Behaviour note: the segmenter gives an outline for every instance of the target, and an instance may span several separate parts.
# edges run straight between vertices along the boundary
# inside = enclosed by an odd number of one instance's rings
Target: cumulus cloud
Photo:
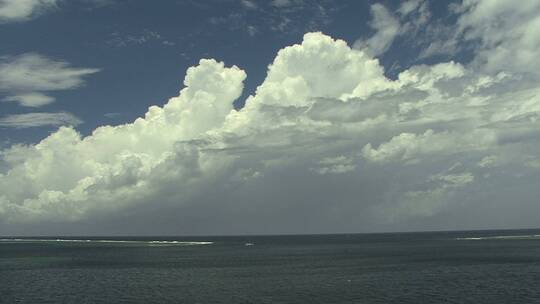
[[[90,68],[79,68],[71,67],[69,63],[62,61],[54,60],[36,53],[27,53],[16,56],[5,56],[0,58],[0,91],[8,95],[2,100],[7,101],[14,101],[23,106],[32,107],[39,107],[54,102],[55,98],[41,93],[43,92],[73,89],[79,87],[84,84],[84,76],[98,72],[100,69]]]
[[[23,223],[80,222],[110,219],[110,223],[120,223],[114,217],[165,217],[170,226],[187,233],[238,233],[251,226],[250,232],[312,232],[411,227],[418,218],[427,219],[467,208],[466,203],[476,206],[478,213],[493,207],[486,203],[481,189],[521,192],[522,188],[508,188],[508,174],[495,174],[489,179],[478,178],[492,170],[505,170],[522,178],[521,186],[536,192],[537,167],[529,165],[535,156],[523,151],[539,151],[537,131],[540,121],[533,118],[539,111],[539,87],[525,75],[502,76],[454,62],[415,66],[400,73],[395,81],[387,78],[378,60],[361,49],[352,48],[344,41],[318,33],[307,33],[301,43],[282,48],[269,66],[266,77],[242,109],[235,111],[232,104],[242,93],[246,73],[238,67],[207,59],[188,69],[181,92],[164,105],[150,107],[144,116],[126,125],[100,127],[84,138],[72,127],[63,127],[35,145],[16,145],[3,150],[0,178],[0,219],[11,228]],[[504,168],[492,166],[486,157],[496,157]],[[518,203],[531,210],[538,210],[525,198]],[[490,203],[505,206],[495,196]]]
[[[3,23],[27,20],[43,12],[56,6],[57,0],[0,0],[0,23]]]
[[[152,184],[159,185],[166,181],[174,183],[180,182],[189,188],[190,180],[197,180],[198,172],[215,169],[227,163],[223,160],[214,166],[213,159],[206,161],[194,141],[203,133],[224,123],[225,117],[233,108],[232,103],[240,94],[245,73],[236,67],[228,68],[212,60],[202,60],[198,67],[189,69],[184,82],[186,86],[178,97],[172,99],[163,107],[150,107],[144,118],[140,118],[131,124],[114,127],[107,126],[96,129],[91,136],[83,138],[72,128],[64,127],[34,146],[16,147],[4,153],[4,160],[14,165],[0,183],[2,188],[11,186],[15,183],[30,183],[24,191],[3,192],[1,210],[21,219],[64,216],[68,218],[79,218],[90,210],[120,207],[110,199],[119,199],[118,204],[130,203],[135,196],[144,197],[154,191]],[[58,170],[54,178],[47,177],[49,170]],[[34,167],[31,173],[19,165]],[[49,160],[36,167],[45,157]],[[129,200],[121,199],[122,195]]]
[[[452,154],[461,151],[470,151],[478,149],[486,149],[496,144],[496,137],[492,130],[484,130],[478,129],[468,134],[443,132],[437,133],[430,129],[419,135],[412,133],[403,133],[394,137],[389,141],[381,144],[377,149],[374,149],[369,142],[362,150],[363,156],[369,160],[379,162],[394,160],[403,161],[415,160],[419,156],[435,153],[440,155],[446,153]]]

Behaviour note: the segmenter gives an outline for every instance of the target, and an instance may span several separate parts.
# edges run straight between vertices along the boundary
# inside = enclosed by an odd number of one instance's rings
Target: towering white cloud
[[[96,129],[91,136],[83,138],[72,128],[64,127],[36,145],[26,146],[16,146],[4,152],[4,160],[11,169],[0,177],[0,186],[3,190],[0,199],[1,211],[20,220],[36,217],[55,217],[78,218],[90,210],[105,208],[115,208],[132,202],[154,190],[150,184],[159,183],[159,179],[175,178],[174,182],[185,184],[195,177],[197,171],[206,169],[203,157],[191,141],[199,140],[204,133],[220,126],[229,112],[233,109],[232,102],[241,94],[245,73],[236,67],[227,68],[213,60],[201,60],[199,66],[188,69],[184,83],[185,87],[178,97],[173,98],[162,108],[155,106],[150,107],[144,118],[140,118],[130,124],[113,127],[107,126]],[[14,187],[14,191],[6,190]]]
[[[295,232],[313,232],[314,222],[322,229],[359,229],[369,224],[372,230],[411,224],[446,212],[454,223],[461,221],[454,211],[470,207],[478,213],[495,207],[508,210],[503,200],[504,194],[522,192],[537,193],[538,162],[540,89],[529,74],[513,70],[505,73],[452,62],[412,67],[400,74],[396,80],[387,79],[377,59],[321,33],[307,33],[301,43],[281,49],[268,69],[267,77],[240,111],[234,110],[231,103],[241,95],[246,74],[240,68],[211,60],[201,60],[197,66],[188,69],[182,90],[162,107],[152,106],[144,116],[127,125],[100,127],[87,137],[81,137],[74,128],[64,127],[35,145],[16,145],[2,152],[0,183],[0,218],[6,224],[65,221],[77,222],[127,213],[154,214],[159,210],[173,211],[178,225],[211,219],[216,227],[236,227],[244,222],[267,232],[279,232],[284,226]],[[528,197],[522,196],[519,206],[531,212],[538,209]],[[495,194],[488,200],[482,193],[486,189]],[[520,178],[520,185],[512,184],[512,178]]]

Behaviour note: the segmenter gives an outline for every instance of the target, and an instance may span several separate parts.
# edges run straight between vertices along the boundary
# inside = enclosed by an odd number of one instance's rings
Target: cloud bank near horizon
[[[384,9],[373,7],[375,35],[352,48],[346,42],[318,32],[306,34],[301,43],[281,49],[268,69],[267,77],[241,110],[234,110],[233,102],[241,96],[246,73],[239,68],[206,58],[187,70],[183,89],[163,106],[151,106],[143,117],[125,125],[100,127],[84,138],[72,127],[63,127],[35,145],[15,145],[2,151],[0,166],[0,224],[14,231],[26,226],[65,223],[71,227],[90,222],[123,222],[112,226],[119,231],[156,231],[146,223],[161,219],[165,230],[171,227],[185,233],[242,233],[322,232],[403,229],[440,229],[501,227],[540,224],[534,216],[540,209],[536,201],[540,165],[539,142],[540,89],[538,82],[540,62],[531,56],[540,44],[540,32],[534,31],[540,6],[531,0],[524,8],[497,2],[464,1],[455,11],[460,14],[456,25],[459,33],[443,42],[456,48],[464,40],[476,42],[475,57],[469,65],[452,62],[414,66],[400,73],[395,80],[387,78],[379,61],[373,56],[388,48],[397,32],[389,33],[383,19],[393,18],[392,25],[401,22]],[[424,6],[410,0],[399,9],[403,14],[420,14]],[[433,41],[432,52],[436,53],[443,41]],[[137,224],[118,220],[132,217]]]

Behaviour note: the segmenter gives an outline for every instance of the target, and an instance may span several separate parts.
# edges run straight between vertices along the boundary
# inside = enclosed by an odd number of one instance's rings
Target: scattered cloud
[[[452,187],[460,187],[473,182],[474,180],[474,176],[469,172],[463,172],[465,173],[457,174],[438,174],[433,176],[428,180],[433,181],[441,182],[443,188]]]
[[[292,1],[288,0],[272,0],[271,3],[272,6],[279,7],[286,7],[292,5]]]
[[[540,63],[540,59],[537,55],[537,51],[540,46],[539,34],[537,30],[540,25],[538,14],[540,10],[540,2],[532,0],[525,0],[514,6],[511,2],[499,1],[495,2],[474,0],[466,1],[455,10],[462,12],[457,22],[461,39],[479,43],[476,53],[475,64],[491,72],[505,71],[528,72],[539,74],[536,68]]]
[[[376,3],[371,6],[371,13],[372,19],[370,23],[371,28],[376,32],[369,38],[363,37],[355,41],[354,46],[357,49],[362,49],[373,56],[382,56],[398,39],[402,43],[405,38],[408,44],[419,49],[420,54],[416,60],[424,59],[431,56],[442,53],[448,54],[452,54],[457,50],[452,36],[456,29],[443,24],[438,21],[431,22],[431,13],[429,7],[429,1],[419,0],[408,0],[401,3],[395,11],[391,11],[386,7],[380,3]],[[399,62],[395,62],[390,70],[403,70]]]
[[[30,19],[48,10],[55,8],[57,4],[58,0],[0,0],[0,23],[5,23],[23,21]]]
[[[448,184],[443,180],[440,185],[430,189],[409,191],[405,192],[400,199],[397,207],[394,211],[393,217],[398,219],[404,217],[412,217],[416,218],[421,217],[429,217],[439,212],[451,202],[457,190],[455,188],[463,187],[473,181],[474,177],[468,173],[462,176],[444,176],[450,180]]]
[[[247,27],[247,31],[249,35],[253,37],[254,36],[257,34],[258,30],[255,26],[249,25]]]
[[[53,97],[45,95],[41,93],[24,93],[19,95],[9,96],[3,99],[3,101],[8,101],[17,102],[21,105],[27,107],[39,107],[54,102],[55,100]]]
[[[490,155],[483,158],[479,161],[477,165],[480,167],[485,168],[490,168],[494,167],[498,165],[498,157],[494,155]]]
[[[304,0],[272,0],[270,3],[271,6],[278,8],[289,8],[295,6],[303,6],[304,4]]]
[[[389,141],[381,144],[377,149],[372,148],[369,142],[362,150],[363,156],[370,161],[381,162],[394,160],[401,161],[414,161],[418,156],[435,153],[437,154],[446,153],[454,153],[462,151],[470,151],[478,149],[486,149],[497,143],[495,134],[490,130],[485,130],[479,129],[467,134],[445,132],[435,133],[433,130],[429,129],[423,133],[419,135],[412,133],[403,133],[394,137]]]
[[[353,159],[343,156],[339,156],[335,157],[327,157],[323,159],[318,162],[319,167],[311,169],[320,174],[337,174],[350,172],[355,170],[356,166]]]
[[[122,116],[122,113],[116,112],[112,112],[110,113],[106,113],[105,112],[104,117],[111,119],[117,118]]]
[[[409,14],[418,9],[423,2],[423,0],[409,0],[407,1],[403,1],[397,11],[400,15],[405,16]]]
[[[376,31],[375,34],[368,39],[364,40],[360,39],[354,43],[354,47],[360,49],[365,49],[370,55],[375,56],[381,55],[389,48],[396,37],[399,33],[400,23],[398,19],[391,14],[385,6],[379,3],[371,5],[371,12],[373,19],[369,25]]]
[[[262,4],[251,1],[243,1],[239,2],[247,9],[234,11],[227,14],[222,14],[209,18],[209,23],[213,25],[225,26],[232,31],[244,31],[252,37],[256,33],[263,33],[266,31],[279,32],[285,34],[293,34],[304,33],[307,31],[315,31],[320,30],[330,23],[329,11],[336,9],[334,3],[330,4],[324,1],[317,1],[309,5],[300,0],[293,0],[289,1],[274,1]]]
[[[122,47],[142,45],[149,43],[159,43],[166,46],[174,46],[175,43],[165,38],[159,33],[151,30],[146,29],[141,32],[142,33],[130,35],[123,35],[118,32],[111,33],[111,38],[106,41],[107,44],[116,47]]]
[[[78,0],[81,1],[83,3],[90,5],[90,7],[97,8],[105,7],[108,6],[113,5],[118,3],[118,1],[116,0]]]
[[[249,0],[240,0],[241,5],[246,8],[249,9],[256,9],[258,8],[257,4],[253,1]]]
[[[42,93],[42,92],[65,90],[77,88],[84,84],[83,77],[98,72],[100,69],[88,68],[76,68],[64,61],[54,60],[36,53],[26,53],[18,56],[8,56],[0,57],[0,91],[8,96],[3,99],[5,101],[14,101],[23,106],[32,107],[39,107],[53,102],[55,98]]]
[[[517,30],[497,36],[488,29],[500,26],[499,16],[512,16],[517,9],[523,16],[530,16],[513,5],[496,4],[483,8],[481,2],[465,1],[460,7],[457,26],[464,26],[471,40],[482,39],[470,64],[451,61],[410,67],[398,74],[395,80],[387,78],[379,61],[363,49],[352,48],[344,41],[316,32],[306,34],[301,43],[282,48],[269,66],[266,77],[240,110],[234,110],[233,103],[242,93],[247,74],[239,68],[206,58],[187,70],[183,89],[162,107],[151,106],[143,117],[125,125],[100,127],[84,137],[72,127],[62,127],[35,145],[16,145],[2,150],[2,170],[0,174],[0,217],[8,226],[23,223],[77,223],[107,219],[118,224],[118,218],[140,217],[145,224],[151,216],[166,216],[175,228],[185,233],[233,233],[247,230],[260,233],[303,232],[361,230],[366,227],[375,230],[409,228],[424,222],[423,229],[455,227],[456,222],[464,223],[463,229],[498,224],[492,210],[538,214],[537,195],[521,195],[527,193],[538,194],[539,161],[532,151],[540,151],[540,97],[537,72],[540,63],[532,58],[527,68],[518,57],[515,68],[485,56],[500,45],[510,48],[528,47],[539,35],[524,29],[536,23],[534,18],[510,18]],[[403,25],[413,21],[402,16],[421,15],[422,1],[408,1],[393,16]],[[379,54],[391,43],[393,33],[372,44]],[[473,223],[465,223],[463,213],[478,220]],[[480,15],[476,10],[488,8],[490,14]],[[536,218],[520,225],[538,225]],[[479,29],[487,35],[481,37],[474,32]],[[521,198],[508,204],[510,196]],[[410,23],[409,29],[413,32],[417,25]],[[446,222],[437,221],[443,214]]]

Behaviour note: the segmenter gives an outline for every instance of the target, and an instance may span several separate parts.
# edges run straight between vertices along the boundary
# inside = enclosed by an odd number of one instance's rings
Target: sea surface
[[[540,303],[540,230],[490,231],[323,235],[283,236],[203,237],[88,237],[23,238],[5,237],[0,240],[0,303],[225,303],[229,304],[240,303],[427,303]]]

